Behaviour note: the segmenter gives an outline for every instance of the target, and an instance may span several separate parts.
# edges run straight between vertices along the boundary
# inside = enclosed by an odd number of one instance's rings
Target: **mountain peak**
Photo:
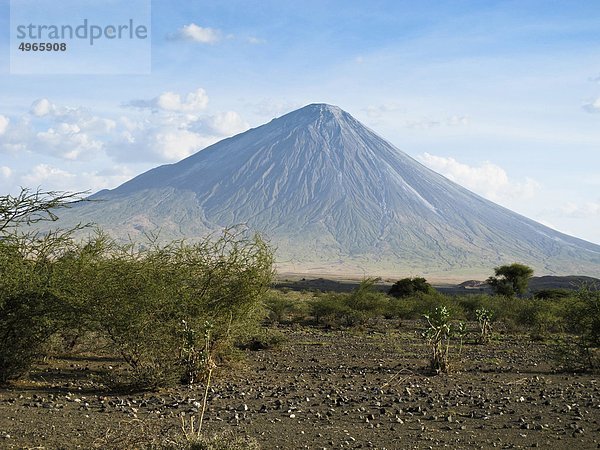
[[[106,201],[79,207],[73,220],[95,222],[109,230],[126,237],[161,228],[162,236],[195,238],[222,227],[243,223],[269,237],[278,249],[278,260],[292,266],[293,272],[302,268],[322,268],[325,272],[349,270],[358,273],[369,268],[382,272],[425,273],[454,271],[479,277],[483,266],[488,269],[511,261],[521,261],[544,273],[596,273],[600,267],[600,247],[557,232],[483,199],[425,167],[398,149],[337,106],[315,102],[263,125],[217,143],[177,163],[153,169],[111,191],[97,195]]]
[[[340,121],[347,117],[352,117],[338,106],[322,103],[313,103],[288,113],[280,117],[280,119],[290,120],[295,122],[295,124],[301,126],[307,122],[322,121]]]
[[[337,106],[324,103],[313,103],[299,109],[301,110],[298,111],[305,110],[312,112],[327,112],[335,114],[345,113],[341,108]]]

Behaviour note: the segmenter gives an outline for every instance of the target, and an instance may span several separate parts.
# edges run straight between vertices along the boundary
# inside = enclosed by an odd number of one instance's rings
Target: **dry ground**
[[[205,421],[207,432],[226,430],[255,438],[263,449],[376,448],[380,449],[489,448],[600,449],[600,384],[595,375],[555,373],[549,360],[549,344],[530,341],[527,336],[502,335],[486,346],[465,343],[460,358],[453,348],[453,371],[448,375],[430,376],[426,371],[426,353],[415,322],[389,322],[377,331],[327,331],[301,327],[283,329],[288,340],[276,349],[246,352],[245,364],[221,369],[211,390]],[[203,387],[172,389],[154,393],[120,393],[108,390],[100,383],[102,371],[118,370],[119,360],[83,357],[47,360],[27,379],[0,390],[0,448],[143,448],[181,435],[181,416],[198,415]]]

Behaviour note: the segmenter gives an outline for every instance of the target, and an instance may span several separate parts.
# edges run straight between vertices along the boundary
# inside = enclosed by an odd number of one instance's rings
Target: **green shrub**
[[[447,373],[449,370],[449,351],[452,332],[452,327],[450,321],[450,314],[446,307],[442,306],[434,309],[431,313],[424,315],[427,325],[422,335],[426,341],[430,356],[430,368],[432,372],[437,374],[442,373]]]
[[[400,298],[390,298],[386,307],[386,311],[385,315],[390,318],[411,319],[417,319],[443,305],[453,316],[462,317],[462,310],[457,303],[453,301],[452,297],[446,296],[436,291],[432,293],[424,293],[420,292],[410,297]]]
[[[576,296],[569,304],[564,313],[565,330],[568,334],[559,339],[555,356],[560,365],[569,370],[590,370],[600,368],[600,291],[592,290],[587,287],[583,287],[578,291]]]
[[[268,323],[275,324],[279,324],[292,323],[305,320],[309,314],[309,306],[306,299],[313,296],[309,294],[304,294],[292,291],[283,291],[271,290],[266,297],[265,301],[265,305]]]
[[[258,237],[248,238],[226,231],[223,235],[192,244],[179,242],[162,245],[154,243],[144,248],[131,245],[120,245],[102,235],[97,235],[58,264],[65,285],[70,286],[69,300],[81,320],[87,323],[89,327],[107,336],[114,351],[119,353],[129,366],[131,378],[144,387],[158,387],[196,378],[189,376],[189,365],[182,355],[204,347],[204,329],[207,322],[212,326],[212,348],[216,352],[231,346],[237,337],[257,328],[263,317],[262,300],[272,280],[272,254],[268,246]]]
[[[16,196],[0,196],[0,383],[24,374],[35,360],[44,353],[44,347],[46,342],[54,332],[62,326],[66,312],[61,296],[61,287],[54,274],[54,261],[73,248],[72,233],[80,227],[69,230],[55,230],[42,234],[29,230],[27,226],[43,221],[51,221],[57,219],[52,210],[68,204],[78,194],[68,194],[52,192],[31,191],[24,189]]]
[[[388,292],[388,295],[399,298],[409,297],[417,293],[431,294],[435,292],[435,289],[427,282],[425,278],[419,277],[415,277],[413,278],[404,278],[399,280],[394,283]]]
[[[315,319],[315,322],[323,324],[327,326],[336,327],[343,326],[350,327],[364,324],[371,318],[384,315],[388,310],[389,299],[385,294],[378,292],[374,289],[374,285],[378,279],[365,279],[361,283],[352,293],[327,293],[314,298],[311,304],[311,313]]]
[[[475,311],[480,333],[479,332],[478,342],[481,344],[487,344],[491,338],[492,330],[492,324],[493,312],[482,307]]]
[[[575,293],[573,291],[566,289],[543,289],[533,293],[534,298],[539,299],[547,300],[548,299],[554,300],[555,299],[561,299],[569,297]]]
[[[331,327],[347,326],[351,326],[358,323],[360,314],[356,311],[352,310],[348,305],[348,299],[349,295],[344,293],[327,293],[317,298],[311,302],[311,313],[314,318],[316,323]]]
[[[533,269],[525,265],[517,263],[515,263],[508,265],[504,265],[494,268],[495,276],[489,277],[487,282],[496,294],[511,297],[517,295],[523,295],[527,290],[529,281],[534,273]]]

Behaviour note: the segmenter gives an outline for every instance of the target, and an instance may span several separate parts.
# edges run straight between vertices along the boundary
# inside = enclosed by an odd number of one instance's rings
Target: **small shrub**
[[[422,335],[426,341],[430,355],[430,369],[436,374],[449,372],[449,363],[448,358],[452,328],[450,322],[450,314],[445,306],[443,306],[435,309],[432,313],[424,315],[428,325]]]
[[[374,284],[379,279],[365,279],[361,283],[352,293],[327,293],[314,298],[311,304],[311,311],[316,323],[320,323],[330,327],[338,327],[342,326],[351,327],[365,324],[368,320],[375,317],[382,316],[387,313],[389,300],[386,295],[374,289]]]
[[[477,318],[480,334],[479,332],[478,342],[481,344],[487,344],[491,338],[492,330],[492,323],[493,312],[484,308],[478,308],[475,312]]]
[[[592,370],[600,367],[600,291],[592,290],[587,287],[583,287],[577,293],[575,301],[571,302],[565,313],[565,329],[568,333],[558,340],[556,347],[555,360],[564,368],[570,370]]]
[[[265,301],[265,305],[267,312],[267,318],[270,323],[275,324],[283,323],[288,321],[291,315],[294,306],[293,302],[280,293],[270,293]]]
[[[246,350],[257,351],[275,348],[285,342],[286,338],[285,334],[277,330],[265,328],[261,328],[256,332],[240,338],[236,343],[236,347],[242,350]]]

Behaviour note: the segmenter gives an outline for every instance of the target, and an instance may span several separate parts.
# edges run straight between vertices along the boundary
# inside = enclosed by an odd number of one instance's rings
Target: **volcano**
[[[489,275],[495,266],[516,261],[530,265],[540,274],[566,274],[597,275],[600,271],[600,246],[563,234],[491,202],[432,171],[401,151],[338,107],[324,104],[311,104],[263,125],[214,144],[177,163],[154,168],[111,190],[100,191],[92,197],[100,202],[86,202],[63,213],[63,222],[88,221],[96,223],[114,236],[138,238],[145,232],[160,230],[162,239],[185,238],[194,239],[231,225],[244,224],[250,229],[262,233],[275,247],[279,270],[302,273],[374,274],[460,276]]]

